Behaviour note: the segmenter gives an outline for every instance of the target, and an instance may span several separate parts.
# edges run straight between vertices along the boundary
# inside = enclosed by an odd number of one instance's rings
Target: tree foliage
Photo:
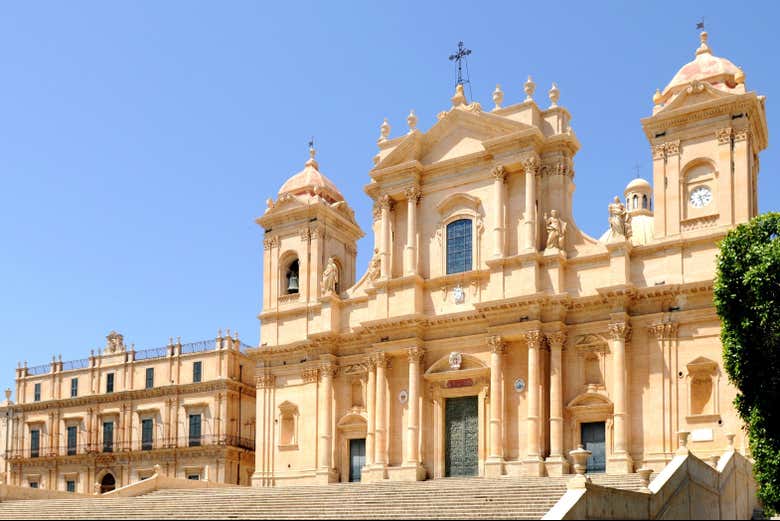
[[[757,217],[729,232],[720,246],[714,292],[716,309],[722,324],[721,336],[725,369],[730,380],[738,389],[735,406],[747,429],[752,457],[755,461],[754,469],[759,488],[759,496],[768,512],[780,512],[780,213],[769,213]]]

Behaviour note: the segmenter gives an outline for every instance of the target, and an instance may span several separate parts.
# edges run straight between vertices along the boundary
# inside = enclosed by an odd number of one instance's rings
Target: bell
[[[298,272],[290,272],[289,279],[287,291],[287,294],[298,293],[299,289],[298,278]]]

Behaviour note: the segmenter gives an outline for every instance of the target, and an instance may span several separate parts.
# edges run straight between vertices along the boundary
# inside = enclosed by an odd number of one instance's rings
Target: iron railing
[[[82,359],[80,360],[76,360],[63,362],[62,367],[62,371],[67,371],[87,368],[89,365],[89,359]]]
[[[30,448],[20,450],[14,449],[6,452],[6,458],[11,459],[36,459],[69,456],[76,456],[88,454],[113,454],[134,451],[138,452],[168,449],[176,449],[185,450],[192,447],[214,447],[218,446],[233,447],[254,451],[255,447],[254,439],[235,436],[225,436],[203,435],[199,437],[185,436],[169,440],[155,439],[150,443],[135,439],[132,443],[122,442],[106,443],[100,442],[85,444],[68,445],[58,446],[53,449],[48,447],[40,447],[37,452]]]
[[[47,373],[51,371],[51,364],[46,364],[32,367],[28,367],[26,371],[29,376],[33,376],[42,375]]]

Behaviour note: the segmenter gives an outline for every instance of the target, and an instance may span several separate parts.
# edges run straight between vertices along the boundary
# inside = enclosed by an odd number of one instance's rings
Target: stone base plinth
[[[484,476],[487,478],[495,478],[500,477],[504,475],[505,465],[505,461],[501,458],[488,458],[484,465]]]
[[[382,481],[387,479],[388,475],[387,468],[385,465],[376,465],[376,464],[369,467],[363,467],[361,474],[361,482],[366,483],[370,483]]]
[[[570,473],[570,467],[568,461],[562,456],[549,456],[545,461],[545,466],[546,472],[548,476],[558,476],[568,474]]]
[[[399,467],[387,467],[387,478],[391,481],[424,481],[427,477],[427,471],[421,464],[409,464]]]
[[[530,456],[523,460],[523,475],[530,476],[545,476],[545,464],[544,460],[540,457],[536,456]]]
[[[606,474],[628,474],[633,472],[633,462],[630,455],[626,454],[619,454],[608,457],[606,464]]]
[[[334,469],[321,470],[317,470],[315,482],[318,484],[326,484],[339,482],[339,476],[338,472]]]

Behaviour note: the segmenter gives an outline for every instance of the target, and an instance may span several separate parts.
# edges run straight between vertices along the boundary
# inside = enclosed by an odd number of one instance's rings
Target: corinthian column
[[[504,221],[505,205],[505,188],[506,170],[503,165],[498,165],[491,170],[491,174],[494,179],[493,213],[494,235],[494,250],[493,257],[498,258],[505,256],[505,225]]]
[[[530,157],[523,161],[525,173],[525,192],[524,231],[524,239],[522,243],[525,250],[536,250],[537,245],[536,236],[536,178],[539,168],[539,160],[535,157]]]
[[[375,466],[381,469],[385,468],[387,464],[387,448],[386,415],[387,408],[386,399],[386,387],[387,383],[386,376],[387,359],[385,353],[379,353],[376,357],[376,393],[375,422],[375,454],[374,458]]]
[[[416,275],[418,266],[417,257],[417,206],[421,196],[420,189],[416,186],[406,188],[405,193],[407,200],[407,240],[405,250],[405,275]]]
[[[419,391],[420,369],[420,365],[424,357],[424,349],[417,347],[413,347],[408,350],[409,371],[408,394],[408,412],[406,448],[406,461],[404,465],[404,479],[409,480],[423,480],[426,476],[426,472],[421,464],[419,456],[419,405],[420,395]]]
[[[381,275],[382,279],[389,279],[391,274],[390,262],[391,242],[391,233],[390,212],[392,205],[392,201],[389,196],[385,195],[379,199],[379,203],[381,211],[381,234],[382,238],[381,251]]]
[[[367,427],[366,444],[365,467],[369,468],[374,464],[375,444],[375,430],[376,408],[375,398],[376,396],[376,366],[374,360],[370,359],[368,363],[367,392]],[[363,472],[362,475],[367,477],[367,472]]]
[[[629,473],[633,470],[632,463],[628,450],[627,374],[626,369],[626,343],[630,335],[630,325],[625,321],[619,321],[608,324],[611,341],[611,348],[613,364],[613,392],[611,397],[613,402],[613,426],[614,446],[613,453],[607,461],[607,471],[611,473]]]
[[[528,449],[527,456],[524,462],[526,474],[536,476],[543,475],[543,461],[541,457],[539,443],[540,439],[540,385],[539,374],[540,370],[539,355],[541,344],[541,332],[536,330],[526,332],[526,337],[528,349],[528,367],[527,400],[528,407],[527,418],[527,443]]]
[[[506,350],[506,345],[500,336],[490,336],[487,341],[491,352],[490,361],[490,448],[488,458],[485,464],[485,477],[497,477],[503,474],[504,461],[503,436],[503,395],[502,391],[503,373],[503,356]]]
[[[320,389],[321,393],[319,432],[320,441],[319,454],[319,468],[317,474],[322,477],[322,481],[330,482],[335,481],[335,474],[332,467],[332,454],[333,450],[332,445],[332,426],[333,388],[333,379],[336,373],[336,369],[330,363],[322,366],[320,371],[321,385]]]
[[[548,475],[555,475],[567,473],[568,464],[563,454],[563,409],[562,366],[562,351],[566,337],[565,333],[558,331],[546,335],[547,341],[550,348],[550,455],[546,461]]]

